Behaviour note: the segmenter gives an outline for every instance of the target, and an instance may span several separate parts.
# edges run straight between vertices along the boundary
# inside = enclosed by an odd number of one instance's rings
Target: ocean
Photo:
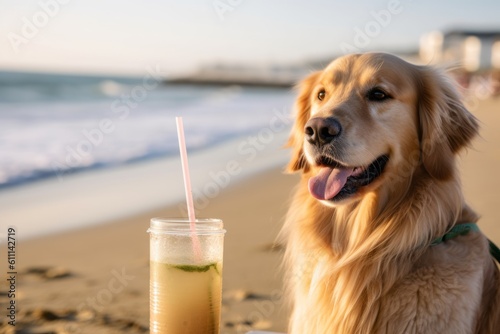
[[[179,154],[175,122],[175,116],[183,116],[188,153],[205,149],[222,142],[259,133],[263,140],[276,129],[291,127],[291,112],[295,93],[289,89],[224,86],[166,85],[153,75],[142,77],[108,77],[29,73],[0,72],[0,189],[9,188],[47,178],[61,178],[80,171],[92,169],[111,168],[143,160]],[[241,154],[252,154],[250,143],[248,147],[241,147]]]

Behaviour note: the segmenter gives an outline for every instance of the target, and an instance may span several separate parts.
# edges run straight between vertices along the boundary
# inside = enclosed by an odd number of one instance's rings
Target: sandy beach
[[[180,216],[179,205],[167,209],[149,212],[105,225],[79,230],[32,240],[19,244],[18,262],[19,266],[18,299],[19,310],[16,329],[24,329],[24,333],[142,333],[148,331],[149,311],[149,237],[146,232],[150,218],[159,216],[170,217]],[[280,265],[281,251],[273,245],[287,206],[287,200],[296,181],[296,177],[285,175],[277,168],[241,182],[223,192],[197,213],[201,217],[215,217],[223,219],[227,232],[225,243],[222,333],[243,333],[253,328],[282,330],[286,328],[286,309],[283,304]]]
[[[103,224],[29,240],[17,244],[17,276],[16,295],[17,315],[15,328],[7,324],[8,319],[3,315],[0,321],[0,333],[148,333],[149,306],[149,237],[146,232],[151,218],[159,216],[173,217],[182,215],[182,203],[167,208],[149,211]],[[227,232],[225,244],[223,286],[222,333],[243,333],[252,329],[286,332],[287,310],[283,297],[281,262],[282,248],[275,244],[293,188],[298,179],[297,175],[284,175],[281,168],[273,168],[234,183],[208,202],[207,206],[198,212],[199,217],[223,218]],[[493,241],[500,245],[500,228],[499,215],[496,209],[500,207],[500,178],[497,173],[500,168],[500,99],[474,102],[470,109],[481,121],[481,138],[476,139],[472,148],[462,155],[460,162],[464,192],[467,201],[482,217],[479,223],[481,230]],[[7,300],[7,286],[4,281],[0,293],[3,306]],[[6,259],[4,243],[2,239],[1,259]],[[38,217],[42,225],[44,217]]]

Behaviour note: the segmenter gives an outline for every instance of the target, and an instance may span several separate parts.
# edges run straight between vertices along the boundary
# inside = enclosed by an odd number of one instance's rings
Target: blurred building
[[[468,72],[476,72],[496,70],[500,70],[500,30],[492,31],[452,30],[447,32],[436,31],[423,35],[420,41],[420,57],[424,62],[434,64],[443,64],[449,66],[457,66],[461,67]]]
[[[469,30],[451,30],[446,32],[438,31],[431,32],[422,36],[420,40],[420,49],[419,53],[422,61],[427,64],[436,64],[451,69],[460,85],[473,91],[481,91],[485,97],[492,96],[500,94],[500,30],[483,30],[479,31]]]

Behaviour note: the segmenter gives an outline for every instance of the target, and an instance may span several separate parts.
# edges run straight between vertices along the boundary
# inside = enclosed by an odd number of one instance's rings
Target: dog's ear
[[[450,78],[443,73],[433,68],[427,67],[420,67],[417,77],[419,89],[418,104],[421,159],[424,168],[432,177],[442,180],[450,178],[454,171],[454,155],[462,148],[467,146],[478,132],[478,121],[466,108],[461,101],[460,96]]]
[[[311,100],[311,94],[320,73],[319,71],[311,74],[298,84],[299,94],[295,106],[295,122],[292,128],[291,134],[285,147],[292,147],[292,157],[286,169],[286,172],[292,173],[302,169],[306,172],[309,167],[303,152],[304,131],[305,125],[310,116]]]

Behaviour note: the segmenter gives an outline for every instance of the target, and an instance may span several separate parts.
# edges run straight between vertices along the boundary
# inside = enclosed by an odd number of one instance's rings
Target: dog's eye
[[[325,93],[326,94],[324,89],[323,89],[319,91],[317,97],[321,102],[325,97]]]
[[[386,93],[386,92],[379,88],[374,88],[369,91],[367,96],[369,100],[374,101],[382,101],[387,99],[391,97]]]

